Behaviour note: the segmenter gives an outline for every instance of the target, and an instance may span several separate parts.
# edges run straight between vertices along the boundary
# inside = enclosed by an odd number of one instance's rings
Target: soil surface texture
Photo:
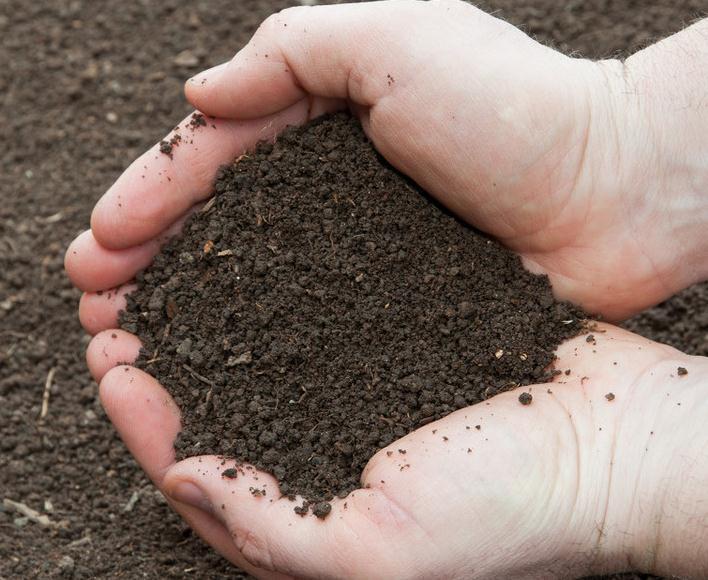
[[[0,120],[5,136],[0,154],[0,450],[0,498],[22,503],[62,526],[44,526],[0,506],[0,578],[150,579],[187,578],[222,580],[240,577],[231,566],[197,538],[164,502],[125,449],[105,417],[97,399],[97,389],[86,369],[83,352],[87,341],[75,316],[79,293],[71,287],[62,270],[62,257],[72,237],[88,227],[91,206],[127,165],[191,111],[180,92],[185,79],[202,69],[230,59],[268,14],[294,4],[296,0],[163,0],[155,3],[144,0],[54,0],[50,2],[0,1],[0,95]],[[484,0],[480,6],[518,25],[541,42],[587,57],[622,56],[672,33],[706,12],[706,0],[595,0],[560,2],[556,0]],[[708,283],[696,286],[626,324],[633,330],[695,354],[708,355]],[[45,383],[52,369],[51,397],[45,422],[38,422]],[[625,580],[649,579],[632,573]]]
[[[285,496],[302,495],[313,507],[357,488],[362,470],[374,453],[422,425],[509,388],[549,380],[554,350],[564,340],[580,333],[584,314],[575,307],[555,301],[547,278],[525,272],[518,256],[449,215],[379,157],[355,119],[340,113],[285,132],[274,145],[267,142],[219,173],[213,200],[187,222],[183,235],[166,245],[151,267],[139,276],[121,323],[124,329],[137,334],[145,346],[138,364],[168,388],[182,411],[183,430],[176,443],[178,456],[219,454],[252,464],[275,475]]]

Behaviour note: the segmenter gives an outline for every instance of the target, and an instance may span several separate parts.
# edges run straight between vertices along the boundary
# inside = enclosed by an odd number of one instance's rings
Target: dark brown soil
[[[156,141],[190,110],[181,96],[182,81],[196,71],[229,58],[268,13],[287,6],[288,0],[197,0],[193,2],[126,0],[55,0],[51,2],[3,1],[0,13],[0,84],[3,145],[0,155],[0,497],[22,502],[58,521],[67,521],[66,528],[43,528],[0,509],[0,578],[172,578],[233,579],[233,568],[195,538],[155,492],[113,432],[96,401],[96,388],[85,369],[83,350],[86,343],[76,317],[77,292],[71,288],[62,271],[62,255],[73,236],[88,226],[90,207],[130,161]],[[706,10],[705,0],[588,0],[580,3],[551,0],[488,0],[483,3],[545,42],[588,56],[623,54],[679,29]],[[629,323],[631,329],[696,354],[708,355],[708,284],[700,285]],[[43,425],[38,424],[44,382],[51,368],[56,368],[48,415]],[[175,57],[187,49],[196,65]]]
[[[274,146],[268,142],[221,173],[215,185],[216,198],[186,223],[184,235],[168,244],[147,271],[140,275],[122,320],[123,328],[139,335],[144,346],[139,364],[168,388],[182,411],[183,429],[176,443],[178,457],[216,453],[255,465],[277,476],[284,496],[301,495],[324,516],[321,503],[358,488],[361,471],[374,453],[422,425],[514,386],[547,381],[557,345],[581,331],[584,314],[576,308],[554,301],[548,278],[527,273],[516,255],[447,214],[380,158],[355,119],[340,113],[284,133]],[[519,400],[529,405],[530,394]]]

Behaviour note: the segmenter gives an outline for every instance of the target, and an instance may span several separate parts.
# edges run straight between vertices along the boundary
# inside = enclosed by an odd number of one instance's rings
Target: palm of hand
[[[552,384],[528,387],[534,402],[526,407],[518,401],[519,389],[457,412],[409,435],[375,455],[361,477],[364,488],[336,501],[327,519],[301,518],[293,512],[293,503],[277,494],[277,484],[270,475],[246,470],[234,480],[220,477],[225,467],[217,456],[194,458],[175,464],[172,443],[179,429],[179,413],[168,394],[153,378],[133,368],[112,366],[136,353],[138,345],[123,331],[104,331],[95,337],[87,355],[92,372],[101,382],[101,397],[108,414],[137,460],[195,530],[235,563],[265,577],[273,572],[310,577],[539,577],[567,577],[618,565],[617,546],[626,546],[626,536],[638,531],[664,507],[654,497],[671,448],[665,444],[648,457],[644,450],[656,425],[681,419],[679,405],[656,411],[668,396],[680,399],[682,391],[674,370],[689,359],[674,350],[606,325],[597,329],[594,344],[580,337],[560,347],[557,368],[572,370]],[[652,508],[635,521],[621,507],[639,497]],[[253,497],[252,486],[267,490],[266,497]],[[632,476],[612,481],[613,469]]]

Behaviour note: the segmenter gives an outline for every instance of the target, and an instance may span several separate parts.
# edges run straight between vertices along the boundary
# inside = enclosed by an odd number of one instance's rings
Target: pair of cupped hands
[[[93,337],[86,356],[107,413],[133,455],[171,504],[207,542],[234,563],[259,577],[376,578],[572,578],[587,574],[631,569],[697,577],[708,577],[708,362],[603,323],[596,327],[593,344],[581,336],[558,347],[556,368],[572,370],[551,385],[532,386],[533,404],[520,405],[517,392],[505,393],[417,430],[394,445],[405,446],[410,468],[401,472],[382,450],[371,459],[362,476],[362,487],[344,501],[335,500],[329,518],[297,517],[289,500],[252,496],[253,477],[277,490],[272,476],[247,472],[235,479],[221,478],[222,459],[208,456],[176,462],[172,443],[180,428],[180,411],[156,379],[122,362],[136,358],[139,339],[115,327],[134,275],[149,264],[165,238],[178,232],[184,217],[209,196],[217,168],[290,125],[299,125],[323,113],[349,108],[359,119],[380,153],[454,212],[520,254],[527,269],[549,275],[555,294],[611,321],[625,318],[708,276],[706,122],[696,95],[705,94],[691,51],[706,62],[706,20],[621,62],[574,59],[539,44],[514,27],[460,1],[405,1],[288,9],[266,20],[246,47],[229,62],[200,73],[186,83],[187,98],[216,128],[194,132],[167,157],[155,146],[133,163],[94,207],[90,230],[80,235],[67,251],[66,268],[74,283],[85,292],[80,303],[80,321]],[[475,438],[473,455],[430,434],[433,429],[457,442],[471,437],[465,415],[484,423],[484,436]]]

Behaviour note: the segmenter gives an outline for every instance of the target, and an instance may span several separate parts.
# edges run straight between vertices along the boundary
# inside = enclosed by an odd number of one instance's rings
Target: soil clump
[[[157,378],[171,393],[183,412],[183,430],[176,443],[179,458],[211,452],[254,465],[275,475],[285,496],[302,495],[315,514],[323,518],[330,512],[325,502],[358,488],[361,470],[376,451],[423,425],[510,388],[551,380],[554,348],[581,330],[584,314],[574,306],[554,300],[547,278],[526,272],[517,256],[453,217],[389,165],[376,152],[355,119],[339,113],[287,131],[274,143],[265,143],[219,172],[213,199],[187,223],[183,235],[167,244],[152,266],[140,275],[122,318],[123,328],[140,336],[144,346],[138,365]],[[532,396],[525,392],[519,402],[529,405]]]

